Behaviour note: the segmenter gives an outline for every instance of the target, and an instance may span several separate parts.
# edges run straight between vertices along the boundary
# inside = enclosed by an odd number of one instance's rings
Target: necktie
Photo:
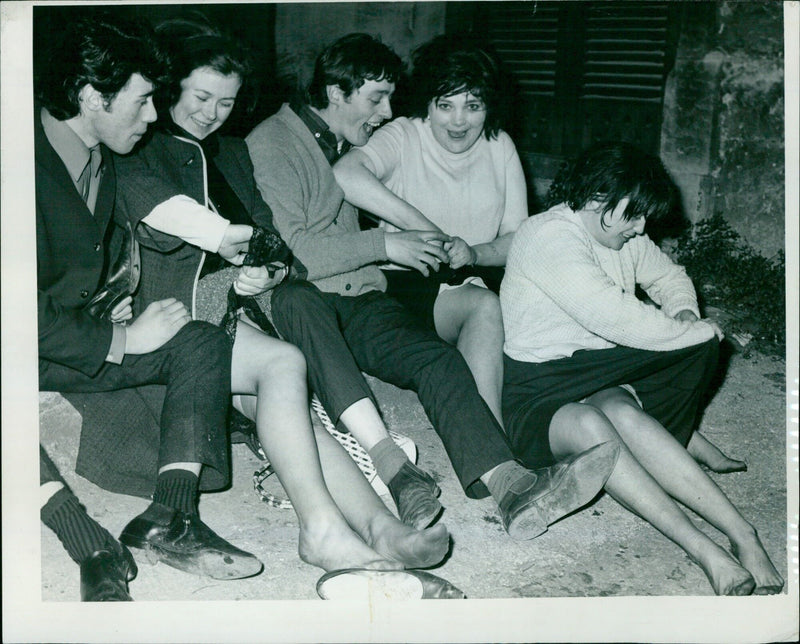
[[[89,204],[89,200],[92,184],[100,169],[102,162],[102,156],[98,145],[90,149],[90,157],[86,165],[79,178],[78,182],[82,198],[91,208],[92,204]]]

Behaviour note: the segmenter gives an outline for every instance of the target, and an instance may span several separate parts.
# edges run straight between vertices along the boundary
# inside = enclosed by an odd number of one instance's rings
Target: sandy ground
[[[692,596],[713,594],[703,572],[676,546],[650,526],[604,495],[589,507],[553,525],[547,533],[530,542],[515,542],[504,533],[492,500],[469,500],[461,491],[443,448],[414,395],[371,379],[389,427],[412,438],[418,446],[421,465],[439,481],[446,510],[442,519],[452,533],[452,555],[434,571],[474,598],[640,596]],[[748,472],[712,476],[755,527],[780,573],[787,576],[785,365],[782,360],[756,355],[749,358],[734,354],[721,385],[707,410],[700,430],[726,452],[749,462]],[[269,508],[254,491],[252,477],[260,462],[242,445],[234,445],[234,483],[227,492],[203,495],[200,508],[202,518],[225,538],[258,556],[265,564],[264,573],[254,578],[227,583],[191,576],[161,564],[139,562],[140,572],[130,589],[135,600],[316,600],[315,584],[322,571],[299,560],[296,548],[298,523],[292,510]],[[41,439],[90,514],[115,534],[148,504],[146,500],[109,493],[73,474],[81,417],[57,394],[41,394]],[[75,601],[79,599],[78,570],[49,530],[42,526],[42,601]],[[698,526],[727,548],[719,532],[692,514]],[[277,495],[283,492],[276,481],[270,484]]]

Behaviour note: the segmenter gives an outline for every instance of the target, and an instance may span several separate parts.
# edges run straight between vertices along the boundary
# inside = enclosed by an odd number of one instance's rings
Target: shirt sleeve
[[[387,179],[395,173],[401,162],[403,145],[405,135],[397,120],[383,126],[372,135],[366,144],[358,149],[366,155],[375,168],[375,175],[382,183],[386,183]]]
[[[201,205],[191,198],[185,195],[176,195],[156,207],[140,221],[153,229],[169,235],[178,237],[190,244],[197,246],[206,251],[214,253],[218,251],[229,222],[218,214]]]
[[[574,320],[590,332],[615,344],[649,350],[670,350],[693,345],[710,339],[714,332],[710,326],[701,322],[683,322],[673,319],[662,311],[637,299],[634,293],[627,293],[609,277],[595,259],[590,243],[580,232],[575,224],[561,221],[551,221],[540,227],[537,234],[527,236],[524,241],[529,245],[529,257],[537,258],[522,269],[526,276]]]
[[[115,324],[113,326],[112,339],[108,354],[105,361],[116,364],[121,364],[125,354],[127,334],[126,329],[123,325]]]

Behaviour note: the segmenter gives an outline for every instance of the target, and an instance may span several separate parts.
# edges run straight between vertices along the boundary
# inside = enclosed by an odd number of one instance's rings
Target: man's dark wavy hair
[[[601,217],[614,209],[623,198],[628,197],[630,201],[623,215],[625,221],[643,216],[653,223],[665,220],[673,215],[677,197],[677,190],[659,158],[630,144],[621,142],[602,142],[593,145],[580,154],[574,161],[563,166],[552,183],[547,198],[547,207],[565,202],[573,211],[581,210],[592,200],[602,203]]]
[[[383,80],[393,83],[397,82],[403,70],[403,64],[400,58],[387,46],[372,36],[362,33],[354,33],[340,38],[328,47],[317,57],[312,79],[307,89],[307,98],[310,104],[320,110],[328,106],[327,86],[338,86],[344,93],[348,97],[368,80],[378,81]]]
[[[253,64],[251,54],[246,47],[229,35],[224,33],[206,19],[204,15],[194,12],[189,16],[167,20],[156,26],[156,33],[159,46],[164,53],[168,64],[168,76],[162,90],[156,94],[156,106],[159,112],[165,111],[177,103],[181,95],[181,82],[195,70],[202,67],[208,67],[225,76],[236,74],[242,83],[236,103],[244,103],[249,113],[253,108],[255,101],[255,92],[252,87]]]
[[[511,89],[508,77],[502,70],[496,57],[487,46],[479,45],[472,35],[439,36],[417,48],[412,55],[412,68],[408,90],[410,94],[408,100],[410,116],[424,118],[428,115],[428,106],[432,101],[468,91],[481,100],[486,108],[486,119],[483,131],[487,139],[494,138],[505,125],[508,115]]]
[[[110,104],[116,96],[126,85],[133,74],[137,73],[156,85],[162,80],[163,64],[154,40],[151,26],[144,21],[135,21],[124,19],[105,13],[93,13],[84,16],[64,26],[40,68],[35,70],[36,94],[39,101],[56,118],[64,121],[80,114],[79,93],[89,83],[103,95],[106,104]]]

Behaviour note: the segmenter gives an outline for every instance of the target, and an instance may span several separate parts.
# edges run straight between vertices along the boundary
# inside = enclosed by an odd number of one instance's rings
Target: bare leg
[[[369,450],[382,440],[389,437],[388,431],[374,403],[368,398],[364,398],[352,404],[340,415],[340,419],[364,449]]]
[[[751,573],[756,583],[756,594],[771,594],[780,592],[784,582],[767,555],[753,526],[745,520],[732,503],[682,446],[654,419],[643,411],[627,391],[618,388],[597,394],[590,399],[591,403],[597,405],[611,421],[635,457],[668,494],[690,508],[724,533],[730,541],[732,550],[744,567]]]
[[[296,347],[270,337],[244,324],[239,324],[233,351],[232,388],[235,406],[244,414],[255,421],[262,446],[293,505],[300,523],[299,553],[302,560],[327,570],[354,567],[393,569],[402,567],[372,549],[352,530],[332,499],[323,479],[309,413],[304,358]]]
[[[438,564],[445,556],[449,548],[449,533],[443,524],[419,531],[402,523],[393,515],[374,491],[353,460],[336,440],[325,429],[315,428],[315,434],[326,483],[330,492],[350,526],[373,548],[380,554],[409,568],[428,567]]]
[[[434,320],[437,333],[445,341],[456,345],[466,362],[475,380],[478,390],[500,425],[504,427],[502,419],[501,402],[503,375],[503,352],[504,334],[499,299],[493,292],[475,285],[466,285],[459,288],[440,293],[436,300],[434,308]]]
[[[620,444],[620,454],[615,468],[605,486],[606,491],[626,508],[640,516],[681,547],[705,572],[716,594],[721,595],[746,595],[751,593],[755,585],[752,576],[726,552],[699,530],[631,453],[609,419],[594,405],[582,403],[564,405],[555,415],[550,424],[549,435],[551,448],[556,458],[564,458],[602,442],[616,439]]]
[[[692,436],[687,446],[687,450],[692,457],[700,464],[705,466],[717,473],[726,473],[747,471],[747,464],[743,461],[731,458],[726,455],[717,447],[696,430]]]

